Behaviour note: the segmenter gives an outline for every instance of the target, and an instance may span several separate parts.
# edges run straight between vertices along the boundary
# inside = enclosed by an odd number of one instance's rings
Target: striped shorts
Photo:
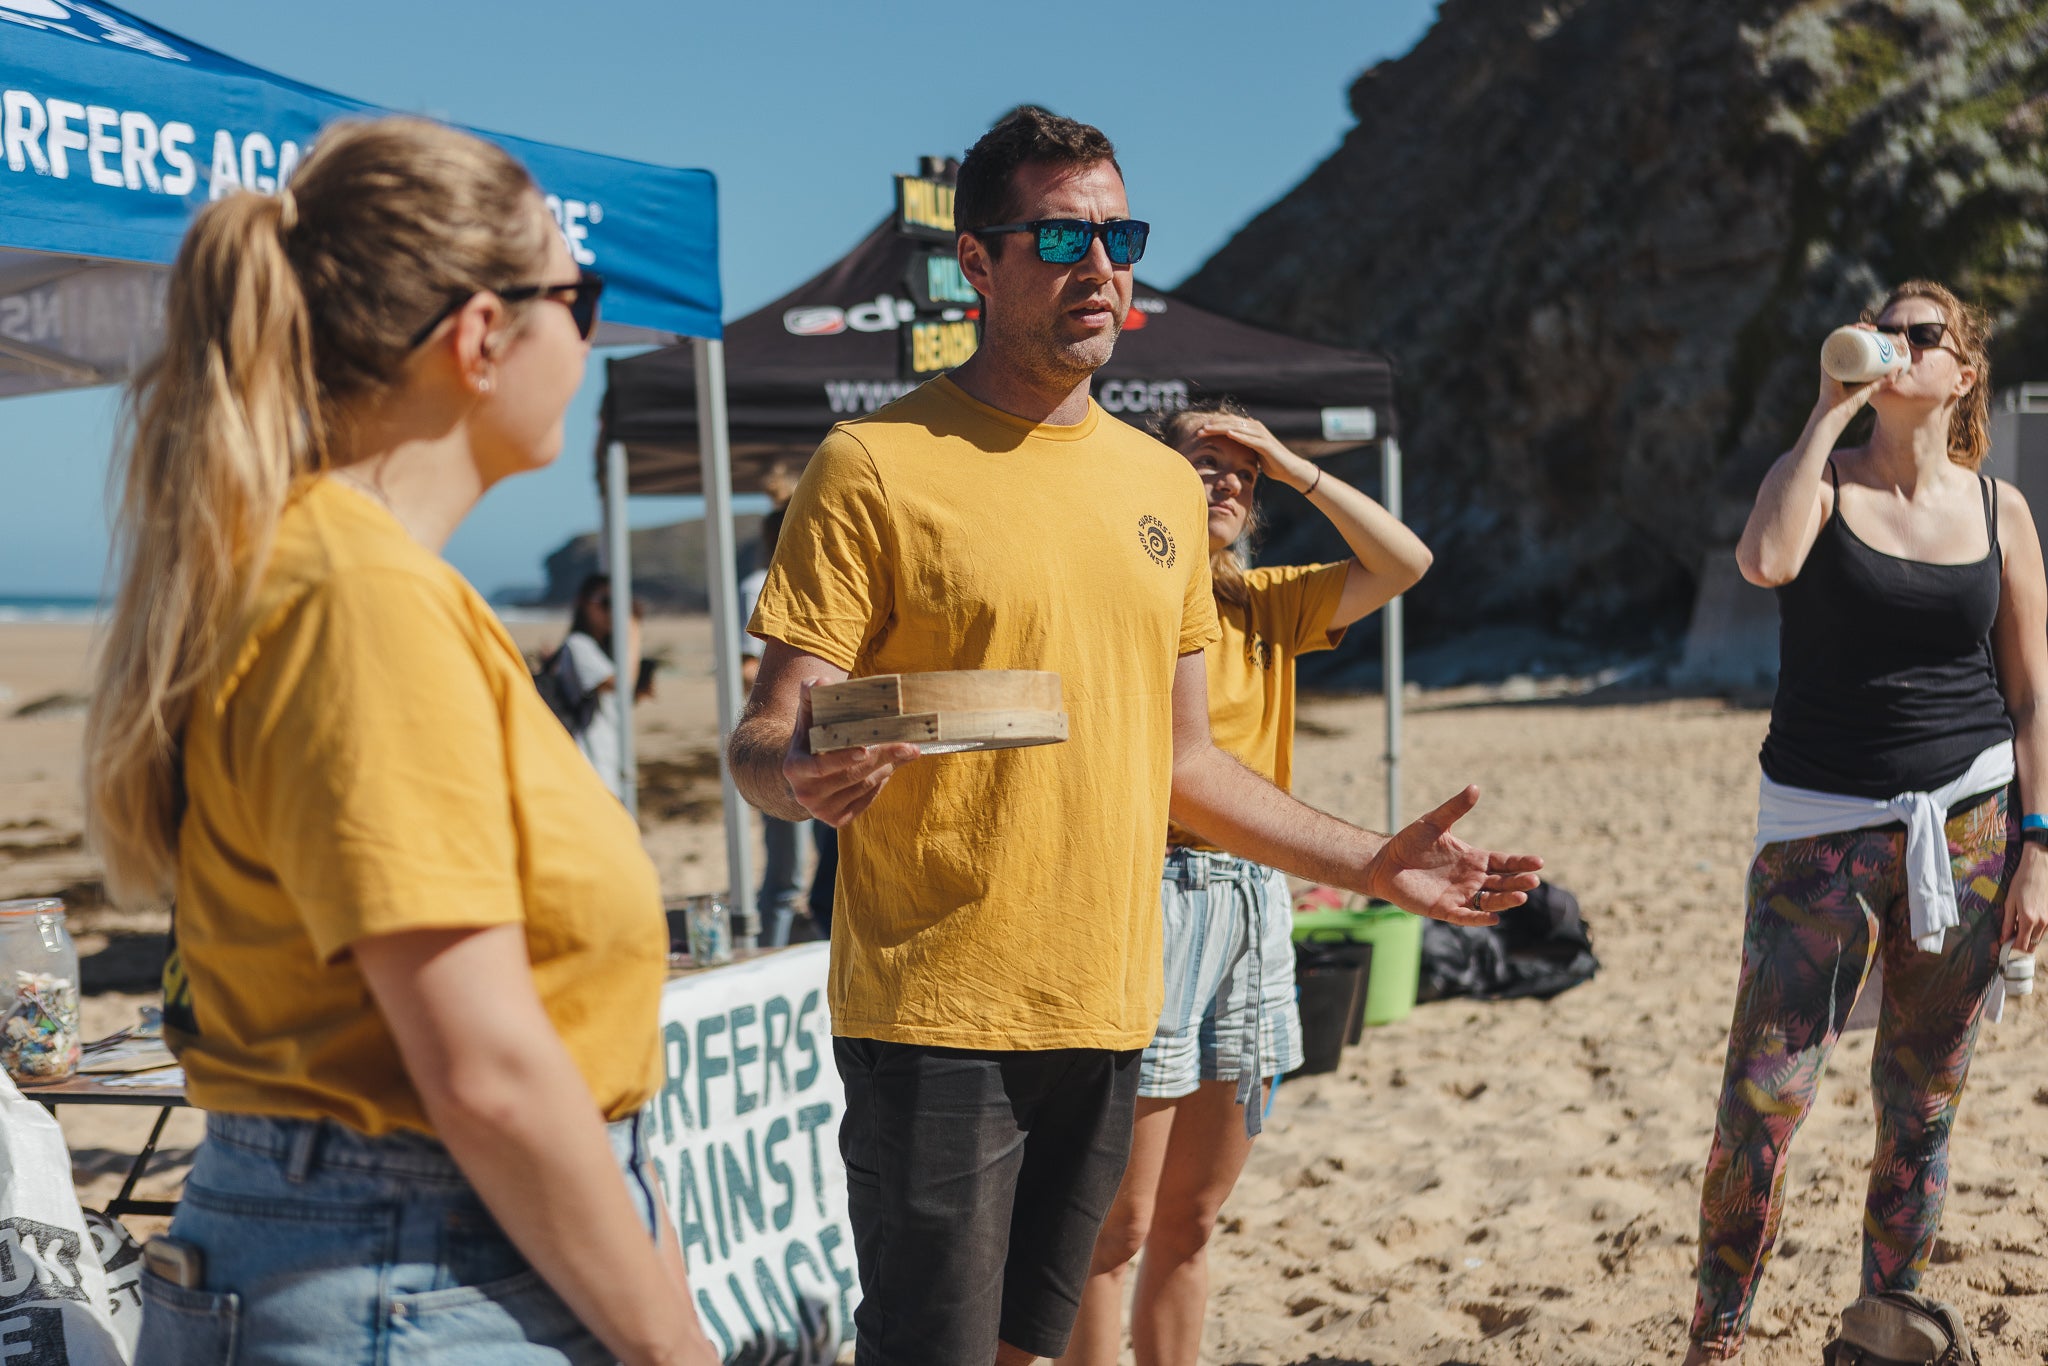
[[[1299,1067],[1303,1061],[1299,1013],[1296,1000],[1291,905],[1285,877],[1277,871],[1231,855],[1175,847],[1168,850],[1161,891],[1164,920],[1165,998],[1161,1022],[1142,1059],[1139,1096],[1169,1100],[1193,1093],[1201,1081],[1238,1081],[1250,1077],[1274,1077]]]

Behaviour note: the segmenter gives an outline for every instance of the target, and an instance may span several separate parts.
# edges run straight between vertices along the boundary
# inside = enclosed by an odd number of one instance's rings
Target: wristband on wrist
[[[2022,830],[2048,830],[2048,814],[2031,813],[2023,816],[2021,823]]]

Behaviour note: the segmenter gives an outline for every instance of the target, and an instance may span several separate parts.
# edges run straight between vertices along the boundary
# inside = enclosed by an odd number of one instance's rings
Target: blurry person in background
[[[808,821],[792,822],[763,812],[764,872],[757,900],[762,927],[758,943],[763,947],[779,947],[789,943],[797,909],[805,900],[801,882],[802,846],[815,823]],[[751,619],[773,557],[785,512],[779,506],[762,517],[756,567],[739,582],[740,621]],[[764,647],[760,639],[743,631],[741,635],[741,676],[744,689],[750,691],[757,676]],[[821,927],[821,935],[829,935],[829,916]]]
[[[561,716],[579,747],[616,798],[624,802],[621,771],[622,730],[630,721],[630,711],[621,701],[612,654],[614,624],[610,576],[592,573],[579,585],[569,633],[550,663],[562,705]],[[644,604],[634,600],[629,631],[629,670],[635,678],[634,703],[653,698],[652,672],[641,665]]]
[[[825,822],[815,820],[812,824],[817,858],[808,895],[808,910],[822,938],[831,939],[839,857],[838,829]]]

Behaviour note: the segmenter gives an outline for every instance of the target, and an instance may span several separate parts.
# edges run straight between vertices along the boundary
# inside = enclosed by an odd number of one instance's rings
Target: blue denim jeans
[[[411,1133],[371,1138],[330,1122],[212,1113],[170,1235],[199,1249],[205,1262],[200,1287],[187,1289],[143,1271],[144,1314],[134,1366],[533,1366],[614,1361],[511,1244],[441,1144]],[[640,1116],[610,1125],[611,1146],[652,1235],[656,1199],[645,1178]]]

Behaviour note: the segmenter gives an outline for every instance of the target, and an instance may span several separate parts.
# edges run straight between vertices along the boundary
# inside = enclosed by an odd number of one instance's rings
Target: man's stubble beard
[[[1059,321],[1050,322],[1044,331],[1018,334],[997,324],[991,315],[989,340],[995,341],[997,350],[1038,384],[1050,390],[1071,388],[1085,381],[1110,360],[1123,328],[1120,319],[1102,334],[1067,342],[1058,337]]]

